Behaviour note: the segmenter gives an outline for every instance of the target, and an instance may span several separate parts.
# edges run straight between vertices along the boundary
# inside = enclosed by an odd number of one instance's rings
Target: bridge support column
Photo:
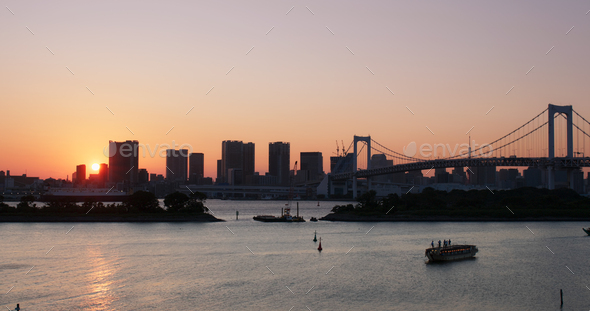
[[[371,136],[362,137],[364,136],[358,136],[354,135],[353,138],[353,174],[357,174],[358,166],[357,159],[358,153],[357,142],[362,141],[367,144],[367,169],[371,168],[370,162],[371,160]],[[357,179],[355,175],[353,178],[353,199],[357,199]],[[367,179],[368,184],[370,179]]]
[[[548,166],[547,169],[547,186],[549,190],[553,190],[555,186],[554,185],[554,177],[553,168],[552,166]]]
[[[565,115],[567,120],[566,127],[566,131],[567,135],[566,139],[567,145],[567,153],[566,157],[571,158],[573,157],[573,110],[571,105],[567,106],[558,106],[550,104],[548,106],[548,136],[549,140],[548,145],[548,157],[550,160],[554,158],[555,154],[554,124],[554,117],[556,113],[560,113]]]

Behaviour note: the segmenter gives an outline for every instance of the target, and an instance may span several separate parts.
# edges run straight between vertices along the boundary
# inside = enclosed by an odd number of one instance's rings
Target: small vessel
[[[590,234],[590,227],[588,228],[582,228],[586,234],[587,233],[589,236]]]
[[[321,236],[320,239],[320,243],[319,241],[318,251],[321,252],[323,248],[322,249],[321,242]]]
[[[316,235],[317,237],[317,233],[315,230],[314,232],[314,237],[313,241],[316,242],[317,242],[317,238]]]
[[[284,208],[282,211],[282,216],[278,217],[271,215],[258,215],[253,217],[254,220],[265,222],[305,222],[304,218],[299,216],[297,211],[297,216],[294,216],[290,215],[290,208]],[[298,212],[298,207],[297,210]]]
[[[442,261],[448,261],[457,260],[474,257],[477,252],[478,252],[478,248],[474,245],[451,245],[453,246],[434,247],[426,249],[425,254],[429,261],[429,262]]]
[[[315,217],[311,217],[310,220],[311,221],[316,222],[319,220]]]

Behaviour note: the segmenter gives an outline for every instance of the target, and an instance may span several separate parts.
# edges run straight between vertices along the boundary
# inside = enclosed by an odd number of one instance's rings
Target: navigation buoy
[[[317,242],[317,236],[316,238],[317,231],[314,231],[314,237],[313,241],[316,242]]]
[[[321,252],[322,251],[321,240],[321,236],[320,239],[318,250],[319,251]]]
[[[317,206],[320,206],[320,204],[318,200]]]

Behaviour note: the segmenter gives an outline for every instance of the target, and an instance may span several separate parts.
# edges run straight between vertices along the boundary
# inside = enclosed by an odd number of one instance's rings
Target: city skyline
[[[469,129],[473,139],[485,143],[503,135],[549,104],[574,104],[582,115],[590,115],[589,95],[584,84],[590,77],[590,64],[585,60],[590,48],[587,38],[590,33],[586,4],[579,0],[566,6],[558,3],[512,6],[509,2],[479,3],[406,3],[403,7],[385,1],[371,4],[326,2],[310,5],[257,2],[248,5],[238,2],[219,4],[181,4],[169,10],[149,2],[118,4],[122,10],[112,12],[112,3],[89,4],[70,3],[66,11],[44,2],[25,3],[9,2],[0,14],[1,37],[9,43],[3,53],[2,93],[3,113],[3,143],[13,148],[0,156],[1,169],[46,178],[65,178],[76,164],[86,164],[88,173],[92,164],[109,162],[102,152],[108,141],[136,140],[147,145],[186,143],[205,155],[204,176],[216,176],[216,160],[221,158],[219,142],[229,139],[258,143],[255,172],[267,172],[268,142],[287,141],[291,143],[291,168],[300,152],[323,152],[323,167],[329,167],[329,158],[336,150],[335,141],[344,141],[347,148],[354,135],[370,135],[398,152],[410,142],[465,143]],[[165,175],[165,158],[140,158],[140,166],[151,172]]]

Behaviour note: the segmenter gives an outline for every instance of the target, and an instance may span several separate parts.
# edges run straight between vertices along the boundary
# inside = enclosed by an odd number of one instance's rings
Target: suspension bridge
[[[339,163],[341,167],[346,167],[333,173],[331,177],[332,181],[352,180],[353,196],[357,196],[357,179],[366,178],[369,190],[371,186],[371,177],[388,174],[437,169],[437,168],[476,167],[532,167],[541,169],[546,171],[547,180],[546,187],[550,189],[555,189],[555,171],[567,171],[569,187],[573,188],[573,173],[583,167],[590,167],[590,158],[585,155],[586,143],[590,148],[590,122],[583,117],[570,106],[560,106],[549,104],[547,108],[519,127],[503,136],[487,144],[473,147],[471,142],[465,146],[462,152],[438,159],[419,158],[404,152],[397,152],[386,147],[368,136],[355,136],[347,151],[353,148],[352,156],[341,160],[353,162],[346,165]],[[371,168],[371,153],[385,155],[391,165]],[[360,163],[364,167],[359,169],[359,158],[364,161],[366,157],[366,163]],[[433,146],[436,155],[436,147],[446,147],[442,144]],[[362,148],[357,148],[360,142]],[[366,153],[362,155],[364,149]]]

